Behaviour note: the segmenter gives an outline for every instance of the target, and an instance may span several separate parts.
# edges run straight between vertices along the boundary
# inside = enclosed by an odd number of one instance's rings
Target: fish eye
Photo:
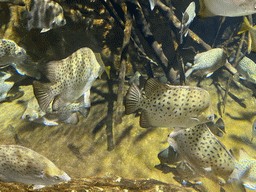
[[[17,55],[19,56],[23,53],[20,51],[16,53],[18,54]]]
[[[256,131],[256,125],[254,128],[254,131]]]
[[[256,2],[254,5],[254,9],[256,9]]]
[[[55,176],[52,177],[56,180],[60,180],[60,177],[55,175]]]

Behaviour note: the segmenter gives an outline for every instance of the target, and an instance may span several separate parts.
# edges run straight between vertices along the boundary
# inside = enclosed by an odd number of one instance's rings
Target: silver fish
[[[214,71],[223,66],[227,63],[227,56],[223,49],[219,48],[215,48],[208,51],[201,53],[197,54],[194,58],[194,64],[190,69],[189,68],[185,74],[186,78],[187,77],[193,72],[195,72],[195,74],[199,76],[204,76],[205,74],[207,78],[208,77],[212,75]]]
[[[1,72],[3,75],[0,79],[0,101],[3,101],[6,97],[9,90],[13,87],[14,83],[15,82],[6,82],[4,81],[11,77],[11,75],[7,73]]]
[[[62,182],[70,181],[71,179],[66,173],[55,166],[50,160],[34,151],[30,149],[21,146],[15,145],[0,145],[0,180],[4,182],[17,182],[27,184],[32,184],[34,185],[33,189],[39,189],[44,187],[47,185],[53,185]]]
[[[249,156],[247,152],[243,149],[240,149],[239,154],[239,161],[235,163],[235,168],[231,176],[230,177],[231,181],[236,180],[236,182],[240,182],[241,183],[247,188],[254,190],[256,190],[256,159],[253,158]]]
[[[105,68],[101,62],[98,62],[96,56],[93,51],[89,48],[84,47],[78,50],[68,57],[62,60],[58,61],[52,61],[46,64],[46,68],[47,72],[46,76],[50,79],[50,83],[42,83],[38,81],[34,81],[33,86],[35,95],[42,110],[45,111],[51,102],[53,101],[52,106],[52,110],[55,111],[59,110],[63,107],[67,106],[76,101],[80,96],[84,95],[84,106],[88,108],[90,107],[90,102],[89,98],[90,94],[90,89],[95,79],[102,74]]]
[[[253,14],[256,13],[255,4],[256,4],[256,0],[199,0],[200,4],[200,7],[199,16],[204,17],[220,16],[235,17]]]
[[[254,61],[249,58],[245,56],[238,64],[237,67],[236,66],[238,72],[242,77],[243,78],[248,81],[252,83],[256,84],[256,65]]]
[[[221,142],[214,136],[206,125],[207,124],[201,124],[185,129],[174,130],[169,136],[167,141],[169,145],[173,147],[176,152],[180,155],[180,158],[187,162],[196,173],[202,176],[205,176],[220,184],[225,184],[229,178],[234,169],[235,165],[235,159]]]
[[[162,83],[155,79],[151,78],[152,79],[147,80],[145,87],[145,98],[142,94],[138,88],[134,83],[130,87],[126,96],[126,114],[130,114],[134,112],[138,109],[144,109],[141,113],[140,120],[140,126],[144,128],[153,127],[170,127],[185,128],[190,126],[208,122],[213,121],[214,115],[212,107],[209,93],[205,90],[197,87],[181,86],[174,86]]]
[[[0,42],[0,67],[3,67],[11,65],[11,66],[15,68],[17,72],[21,75],[26,75],[37,78],[40,78],[40,74],[37,68],[37,64],[33,62],[29,56],[27,55],[25,50],[17,45],[16,43],[10,40],[1,39]]]
[[[195,2],[192,1],[187,8],[183,14],[182,12],[182,19],[180,33],[180,44],[184,43],[183,42],[183,36],[185,36],[186,37],[188,33],[188,29],[191,23],[194,19],[196,15],[195,10],[196,6],[195,8]]]
[[[29,19],[27,24],[27,28],[29,31],[33,28],[37,28],[42,29],[40,33],[46,32],[50,30],[55,28],[64,26],[66,23],[66,19],[64,18],[64,14],[63,9],[58,3],[50,0],[34,0],[34,1],[33,5],[29,14],[31,18]]]

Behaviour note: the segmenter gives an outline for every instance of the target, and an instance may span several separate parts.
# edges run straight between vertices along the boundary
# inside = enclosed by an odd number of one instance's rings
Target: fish
[[[170,145],[169,147],[164,150],[162,150],[162,151],[158,153],[158,158],[160,162],[161,165],[166,164],[170,164],[172,165],[178,162],[179,160],[177,151],[176,153]]]
[[[182,12],[182,19],[180,33],[180,44],[184,43],[183,42],[183,36],[186,37],[188,33],[188,29],[191,23],[194,19],[196,15],[195,10],[196,6],[195,8],[195,2],[192,1],[187,8],[183,14]]]
[[[251,140],[252,142],[254,137],[255,139],[256,135],[256,119],[255,119],[252,125],[252,136]]]
[[[186,71],[185,76],[186,78],[190,76],[194,71],[197,76],[204,76],[209,77],[218,69],[223,66],[228,62],[227,60],[227,56],[223,49],[219,48],[215,48],[208,51],[201,53],[197,54],[194,58],[194,64],[191,68]]]
[[[213,135],[209,129],[206,124],[200,124],[184,129],[174,130],[168,137],[167,141],[172,148],[177,152],[182,160],[187,162],[189,165],[198,175],[206,177],[221,185],[226,184],[229,178],[235,167],[235,159],[232,155],[220,141]]]
[[[40,108],[36,98],[33,96],[29,101],[25,110],[22,116],[22,119],[27,119],[34,122],[46,125],[47,126],[55,126],[59,125],[59,122],[64,122],[64,123],[76,125],[77,124],[79,120],[76,112],[78,111],[85,118],[88,116],[90,109],[85,107],[84,104],[83,97],[80,98],[80,101],[75,102],[69,105],[64,107],[57,111],[53,111],[49,106],[45,113]]]
[[[242,77],[244,79],[252,83],[256,84],[256,65],[254,61],[249,58],[245,56],[244,56],[241,61],[237,64],[236,68],[238,72]]]
[[[0,67],[6,67],[10,65],[11,66],[16,69],[17,73],[21,75],[25,75],[37,78],[38,80],[41,76],[40,73],[37,68],[37,63],[33,62],[31,58],[26,54],[26,50],[19,46],[13,41],[4,39],[0,39]]]
[[[158,0],[149,0],[150,6],[151,11],[153,11],[154,8]]]
[[[202,17],[224,16],[229,17],[235,17],[248,15],[256,13],[255,4],[256,4],[256,0],[199,0],[200,5],[199,16]]]
[[[187,184],[198,185],[202,185],[202,182],[197,180],[198,176],[199,177],[196,172],[192,169],[188,163],[184,161],[182,161],[177,164],[176,169],[180,176],[179,177],[179,178],[182,182],[183,185],[189,185]]]
[[[246,17],[245,18],[244,16],[243,21],[240,31],[237,33],[240,34],[246,32],[248,32],[248,55],[252,50],[252,52],[256,52],[256,26],[253,26],[251,25]]]
[[[98,57],[90,48],[86,47],[81,48],[66,58],[58,61],[51,61],[46,64],[46,76],[50,81],[49,83],[45,83],[38,81],[33,82],[34,93],[38,101],[40,107],[44,113],[52,101],[52,111],[57,111],[64,107],[69,105],[77,100],[80,96],[84,95],[84,106],[88,108],[90,107],[90,89],[92,85],[96,78],[100,76],[104,72],[105,68],[102,63],[97,61],[96,56]]]
[[[30,18],[27,23],[27,29],[29,32],[32,28],[36,28],[43,29],[39,32],[42,33],[49,31],[49,30],[64,26],[66,24],[66,20],[64,17],[64,13],[63,9],[59,3],[49,0],[34,0],[31,9],[28,14]]]
[[[48,159],[42,155],[28,148],[22,146],[16,145],[0,145],[0,180],[4,182],[15,182],[34,185],[33,189],[40,189],[48,185],[52,185],[57,184],[61,182],[66,182],[72,179],[63,171],[56,167],[56,165]]]
[[[126,114],[130,114],[134,112],[138,109],[142,109],[140,120],[140,126],[144,128],[155,127],[165,127],[184,128],[203,123],[210,122],[214,120],[214,114],[211,103],[210,95],[207,91],[203,89],[198,87],[186,86],[174,86],[162,83],[156,79],[151,78],[146,81],[145,88],[145,96],[142,95],[142,93],[137,86],[133,83],[130,87],[126,95],[126,101],[125,106]]]
[[[235,181],[241,183],[247,188],[252,190],[256,190],[256,159],[249,156],[249,155],[242,147],[239,152],[239,162],[238,160],[235,164],[235,168],[233,172],[230,176],[231,183],[233,181]]]
[[[0,77],[0,102],[3,101],[6,97],[9,90],[13,87],[14,83],[15,82],[6,82],[5,80],[9,79],[11,76],[11,74],[3,72],[0,72],[0,73],[4,76]]]

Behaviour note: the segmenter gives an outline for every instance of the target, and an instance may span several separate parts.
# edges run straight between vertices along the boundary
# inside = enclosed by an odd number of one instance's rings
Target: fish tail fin
[[[54,97],[54,96],[51,92],[51,85],[48,83],[42,83],[38,81],[34,81],[33,83],[34,93],[36,98],[37,98],[40,108],[45,112],[50,103],[53,101]]]
[[[136,85],[137,84],[133,83],[132,84],[129,89],[126,96],[126,102],[125,104],[126,114],[130,114],[137,110],[138,108],[139,110],[139,105],[138,105],[140,100],[142,96],[142,95],[139,89]]]
[[[237,33],[239,34],[249,31],[249,30],[251,26],[246,16],[245,18],[244,16],[243,21],[240,31]]]
[[[79,107],[79,110],[78,110],[81,115],[85,118],[88,116],[90,109],[90,108],[83,107]]]

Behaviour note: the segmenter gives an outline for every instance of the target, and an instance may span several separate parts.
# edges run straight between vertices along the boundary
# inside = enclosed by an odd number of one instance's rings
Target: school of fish
[[[175,129],[168,135],[167,141],[170,146],[159,153],[158,157],[161,166],[167,165],[174,165],[182,185],[188,185],[192,180],[194,185],[202,185],[200,178],[205,177],[217,183],[222,187],[231,183],[239,190],[245,191],[245,187],[252,190],[256,190],[256,159],[250,156],[243,148],[239,150],[239,160],[235,158],[233,154],[216,136],[222,137],[225,132],[225,124],[221,117],[216,120],[211,100],[211,96],[207,90],[198,86],[182,85],[172,85],[168,83],[166,77],[164,82],[152,77],[146,80],[144,89],[139,88],[143,75],[136,71],[134,76],[129,81],[130,86],[125,97],[125,111],[127,116],[140,110],[140,127],[145,128],[166,127]],[[98,77],[105,71],[110,79],[109,72],[110,68],[105,66],[99,53],[95,53],[91,48],[80,46],[64,59],[48,61],[44,66],[45,71],[39,68],[39,63],[33,61],[22,42],[17,42],[7,39],[0,39],[0,68],[5,70],[9,67],[14,68],[18,75],[27,76],[33,79],[33,88],[34,94],[26,104],[26,109],[21,118],[48,126],[57,126],[62,123],[75,125],[79,123],[78,112],[86,119],[91,109],[90,93],[91,87]],[[33,190],[40,189],[48,185],[53,185],[72,180],[68,174],[58,168],[55,164],[45,157],[30,149],[19,145],[0,145],[0,180],[4,182],[15,182],[34,185]],[[198,15],[201,18],[218,16],[229,17],[235,17],[244,16],[238,34],[247,33],[247,53],[256,52],[256,28],[247,16],[256,13],[256,0],[199,0],[199,3],[191,1],[182,14],[179,30],[179,46],[183,47],[186,41],[191,23],[195,22],[197,14],[196,7],[200,8]],[[22,16],[26,19],[25,30],[40,34],[61,28],[69,27],[61,4],[51,0],[32,0],[30,5]],[[185,80],[196,76],[202,78],[209,77],[220,68],[231,65],[228,61],[228,53],[225,48],[217,46],[206,51],[195,54],[192,64],[188,62],[185,68]],[[256,85],[256,66],[254,60],[244,55],[235,67],[242,79]],[[0,102],[5,102],[9,92],[16,83],[7,80],[13,75],[7,71],[0,71]],[[6,3],[10,6],[26,6],[27,1],[19,0],[0,0],[0,3]],[[149,0],[148,5],[151,11],[159,12],[155,8],[162,0]],[[251,144],[256,136],[256,119],[251,127]]]

